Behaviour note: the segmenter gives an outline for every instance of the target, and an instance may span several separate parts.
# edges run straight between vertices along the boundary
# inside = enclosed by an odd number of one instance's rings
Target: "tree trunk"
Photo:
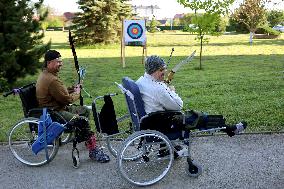
[[[203,35],[201,35],[200,40],[200,44],[201,42],[200,47],[200,63],[199,68],[201,71],[202,67],[202,54],[203,40]]]
[[[251,46],[253,42],[253,33],[254,32],[250,31],[250,37],[249,42]]]

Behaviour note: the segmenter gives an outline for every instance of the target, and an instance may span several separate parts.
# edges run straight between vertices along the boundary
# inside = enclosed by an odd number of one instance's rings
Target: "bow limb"
[[[79,63],[77,57],[75,48],[74,44],[74,40],[71,34],[71,30],[69,28],[69,38],[70,48],[71,48],[74,60],[74,63],[76,71],[78,75],[78,84],[82,83],[81,82],[81,76],[80,72]],[[80,105],[83,106],[83,97],[81,93],[81,89],[80,91]],[[82,90],[82,86],[80,86],[81,88]]]
[[[167,75],[167,78],[165,79],[165,83],[170,84],[171,80],[172,80],[174,75],[182,66],[186,64],[192,60],[196,52],[196,50],[192,52],[193,53],[188,56],[188,57],[177,64],[175,66]]]

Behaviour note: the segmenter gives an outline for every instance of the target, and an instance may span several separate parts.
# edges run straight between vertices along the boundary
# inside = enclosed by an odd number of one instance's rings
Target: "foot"
[[[101,163],[105,163],[110,161],[110,159],[108,155],[104,153],[102,148],[99,148],[97,147],[93,149],[94,150],[89,151],[89,155],[90,159],[97,161]]]
[[[247,125],[247,122],[243,121],[241,122],[240,122],[236,124],[231,126],[227,126],[225,130],[223,131],[225,132],[231,137],[242,132],[242,131],[246,129]]]

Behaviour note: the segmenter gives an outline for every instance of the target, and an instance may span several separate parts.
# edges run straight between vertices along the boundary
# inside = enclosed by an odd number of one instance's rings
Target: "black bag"
[[[96,127],[99,132],[106,133],[109,135],[114,134],[119,132],[117,123],[116,116],[112,99],[109,94],[104,96],[104,101],[105,103],[102,108],[100,113],[99,114],[99,121],[100,125],[98,125],[98,121],[97,120]]]

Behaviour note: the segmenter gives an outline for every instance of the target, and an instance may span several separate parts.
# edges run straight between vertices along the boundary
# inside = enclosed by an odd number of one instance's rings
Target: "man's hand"
[[[74,86],[75,88],[74,84],[73,86],[67,88],[68,93],[73,93],[74,91]]]
[[[74,88],[74,93],[79,94],[81,90],[81,84],[77,84]]]

